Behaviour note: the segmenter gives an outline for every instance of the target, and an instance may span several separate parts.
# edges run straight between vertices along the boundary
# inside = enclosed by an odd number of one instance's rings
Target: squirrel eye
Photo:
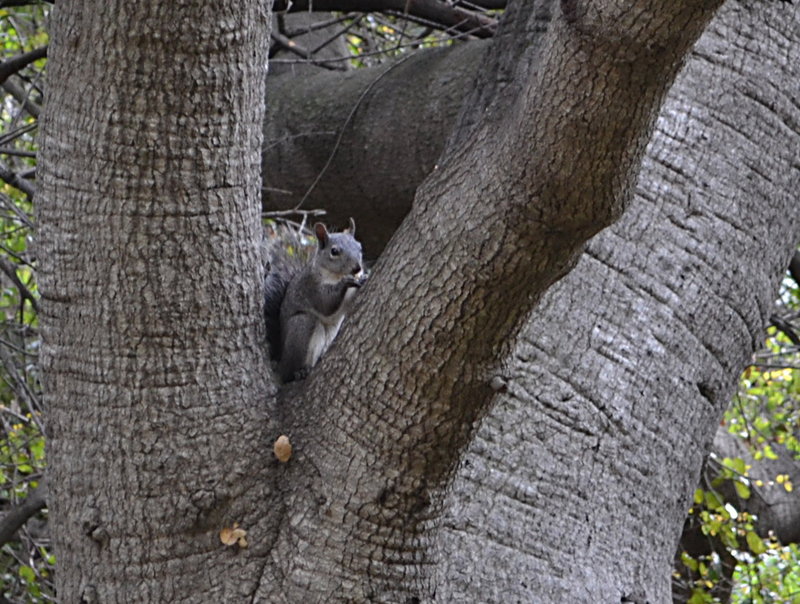
[[[330,251],[331,256],[338,256],[340,253],[340,248],[333,246]]]

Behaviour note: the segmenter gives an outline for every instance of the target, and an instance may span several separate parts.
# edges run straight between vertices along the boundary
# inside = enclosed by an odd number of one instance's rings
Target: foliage
[[[38,373],[38,335],[36,311],[38,296],[29,248],[33,232],[32,179],[35,167],[35,134],[42,95],[42,78],[45,59],[41,58],[10,75],[4,83],[0,117],[0,273],[2,284],[0,291],[0,417],[0,514],[19,508],[41,483],[45,462],[45,427]],[[46,528],[47,512],[43,510],[33,517],[9,540],[3,544],[0,553],[0,600],[12,602],[54,602],[53,571],[55,562]],[[19,6],[11,10],[0,9],[0,61],[4,62],[43,47],[48,43],[45,29],[46,9],[44,5]]]
[[[763,489],[782,489],[791,494],[796,487],[788,473],[776,473],[768,479],[755,478],[750,474],[754,463],[779,459],[779,451],[800,461],[800,343],[796,332],[800,322],[800,288],[793,275],[786,275],[763,349],[755,355],[754,362],[742,375],[738,393],[724,417],[723,425],[747,446],[750,456],[748,461],[741,457],[719,459],[711,454],[706,473],[714,475],[704,486],[696,490],[692,507],[689,512],[688,526],[696,527],[712,546],[709,550],[695,554],[685,551],[679,553],[684,572],[676,572],[676,581],[683,581],[690,604],[728,601],[740,604],[800,603],[800,549],[796,543],[781,544],[768,527],[759,527],[759,517],[745,510],[749,500]]]
[[[270,55],[272,64],[294,64],[309,63],[326,69],[343,70],[353,67],[367,67],[404,56],[416,49],[450,45],[459,40],[489,35],[501,11],[481,8],[478,4],[464,4],[463,11],[466,18],[460,23],[439,22],[399,11],[334,13],[328,18],[318,17],[312,24],[305,21],[300,25],[290,19],[299,13],[287,14],[283,11],[276,11],[277,18]],[[327,51],[337,39],[342,39],[347,52],[342,56],[335,56]],[[312,46],[303,36],[313,32],[320,32],[320,42]],[[478,24],[468,25],[473,17],[485,26]]]

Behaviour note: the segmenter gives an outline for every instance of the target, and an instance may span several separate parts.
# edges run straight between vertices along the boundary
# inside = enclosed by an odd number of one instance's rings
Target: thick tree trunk
[[[251,594],[276,522],[274,508],[263,505],[269,498],[266,402],[268,389],[263,343],[259,202],[259,153],[268,28],[268,3],[232,1],[166,3],[87,0],[57,3],[52,13],[47,116],[43,131],[38,212],[43,345],[42,354],[49,428],[48,448],[51,522],[58,558],[58,593],[62,602],[239,602]],[[236,522],[247,528],[252,549],[239,552],[220,544],[219,530]]]
[[[263,162],[264,208],[272,210],[324,208],[330,212],[327,218],[334,224],[345,225],[350,215],[357,218],[359,236],[370,259],[375,259],[407,213],[417,187],[433,168],[443,149],[445,139],[451,130],[487,43],[471,43],[452,48],[432,50],[411,55],[400,63],[356,70],[345,75],[329,72],[297,79],[290,75],[270,76]]]
[[[261,323],[257,160],[268,11],[260,4],[220,0],[162,9],[158,3],[59,3],[55,13],[40,211],[45,376],[51,415],[49,453],[61,596],[64,601],[432,601],[667,601],[669,564],[696,471],[734,377],[760,328],[777,277],[799,228],[791,212],[777,228],[768,221],[788,208],[797,186],[797,90],[767,95],[797,61],[798,33],[775,14],[733,8],[695,57],[662,116],[641,178],[638,201],[621,225],[595,239],[576,269],[530,314],[540,294],[572,265],[586,238],[619,216],[632,192],[632,180],[661,97],[716,3],[680,1],[518,3],[512,6],[437,170],[420,190],[411,214],[382,258],[348,327],[307,381],[285,389],[272,419]],[[273,461],[267,448],[278,429],[288,432],[296,451],[286,466]],[[222,547],[218,532],[237,521],[246,531],[250,548]],[[749,142],[770,135],[782,165],[770,164]],[[152,90],[152,73],[164,79],[161,89],[146,98],[137,92]],[[478,421],[495,406],[465,457]],[[756,72],[772,85],[763,89],[746,78]],[[731,266],[749,266],[752,272],[730,279]],[[733,87],[706,96],[723,79]],[[750,64],[761,53],[775,63]]]
[[[433,597],[434,539],[448,482],[478,421],[507,377],[497,362],[509,351],[508,343],[542,291],[569,268],[587,237],[618,216],[630,195],[631,180],[656,110],[688,47],[714,9],[714,3],[668,3],[656,19],[627,21],[634,5],[603,3],[555,13],[545,36],[526,37],[542,14],[540,5],[519,3],[512,15],[519,52],[509,52],[507,42],[498,46],[515,65],[483,72],[507,80],[504,85],[482,86],[459,120],[458,140],[417,194],[414,207],[379,262],[347,330],[303,386],[286,394],[284,425],[298,445],[298,459],[287,468],[289,515],[274,551],[285,576],[283,594],[290,600],[346,595],[358,601],[427,601]],[[485,65],[505,61],[490,54]]]
[[[642,168],[635,204],[621,221],[594,239],[575,270],[550,290],[530,320],[507,367],[508,389],[480,431],[454,484],[439,585],[445,601],[459,601],[466,594],[482,602],[523,601],[670,601],[669,575],[678,538],[705,455],[740,374],[760,340],[780,281],[800,235],[796,193],[800,188],[797,154],[800,143],[800,90],[782,86],[800,78],[800,30],[787,19],[787,6],[758,11],[732,2],[709,27],[669,95]]]
[[[760,334],[779,277],[799,236],[796,211],[798,128],[798,89],[785,84],[798,80],[798,9],[788,6],[731,2],[705,35],[678,84],[671,91],[648,154],[631,216],[591,243],[590,252],[535,312],[506,371],[512,378],[471,447],[452,491],[436,599],[447,601],[618,601],[624,596],[636,600],[669,601],[668,570],[701,461],[738,374]],[[378,198],[331,195],[328,202],[345,215],[386,198],[409,201],[403,191],[415,187],[415,169],[397,161],[393,180],[384,183]],[[403,151],[388,144],[370,147],[379,164]],[[334,170],[327,186],[331,192],[348,182],[337,183]],[[384,130],[400,127],[390,115],[384,117]],[[376,124],[381,120],[364,109],[363,120]],[[427,78],[449,79],[449,74],[426,73]],[[385,238],[387,224],[375,225]],[[443,141],[430,138],[429,146],[443,145]],[[377,82],[370,94],[383,94]],[[441,115],[453,115],[446,105]]]

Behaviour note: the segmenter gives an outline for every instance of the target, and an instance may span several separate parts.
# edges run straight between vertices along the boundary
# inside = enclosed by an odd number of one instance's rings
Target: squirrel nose
[[[361,265],[359,264],[357,264],[352,271],[352,275],[356,275],[361,272]]]

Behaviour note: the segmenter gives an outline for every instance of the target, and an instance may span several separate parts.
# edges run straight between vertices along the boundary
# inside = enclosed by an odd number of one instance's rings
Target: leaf
[[[237,540],[238,537],[234,537],[233,533],[238,527],[238,523],[234,523],[233,527],[226,527],[220,530],[220,539],[223,544],[227,546],[233,545]]]
[[[719,510],[723,505],[721,500],[717,494],[710,491],[705,491],[704,495],[706,507],[710,510]]]
[[[734,486],[738,496],[742,499],[746,500],[750,498],[751,493],[750,489],[747,484],[742,481],[734,481]]]
[[[767,549],[765,544],[758,534],[753,531],[748,531],[746,535],[746,539],[748,546],[753,553],[757,555],[764,553]]]
[[[22,565],[19,569],[19,575],[25,582],[30,583],[34,583],[36,580],[36,576],[35,572],[32,567],[26,565]]]
[[[684,565],[691,570],[696,572],[698,568],[698,562],[693,558],[686,552],[681,552],[681,560]]]

